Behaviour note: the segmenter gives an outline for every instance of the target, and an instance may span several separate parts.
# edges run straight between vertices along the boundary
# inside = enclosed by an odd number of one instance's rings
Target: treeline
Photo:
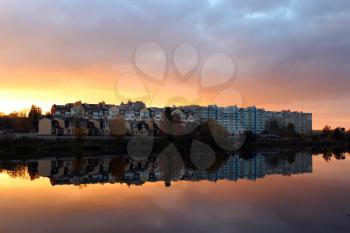
[[[331,126],[327,125],[326,125],[322,131],[322,132],[320,135],[321,138],[329,139],[339,141],[350,141],[350,129],[346,130],[345,128],[339,127],[332,129]]]
[[[266,127],[267,129],[261,134],[271,134],[276,135],[280,137],[295,137],[300,136],[297,132],[293,123],[289,123],[286,127],[282,126],[279,125],[277,121],[272,121],[268,123]]]
[[[255,134],[252,132],[247,132],[245,141],[244,148],[259,147],[272,147],[295,146],[324,146],[339,145],[348,146],[350,143],[350,129],[348,130],[342,127],[338,127],[333,129],[330,126],[326,125],[322,131],[314,131],[310,134],[298,134],[295,129],[294,125],[292,123],[285,127],[278,127],[277,125],[273,125],[276,127],[269,128],[261,134]]]
[[[7,115],[5,114],[0,114],[0,132],[11,133],[26,133],[37,132],[38,130],[38,123],[42,115],[42,111],[41,108],[34,105],[33,104],[28,114],[24,111],[20,112],[13,112]]]
[[[37,131],[35,129],[35,128],[32,123],[28,118],[21,118],[17,117],[15,118],[7,116],[2,116],[4,117],[0,117],[0,131],[2,131],[4,133],[28,133]]]

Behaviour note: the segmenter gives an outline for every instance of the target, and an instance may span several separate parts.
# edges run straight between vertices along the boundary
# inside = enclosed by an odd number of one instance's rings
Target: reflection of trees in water
[[[181,177],[181,169],[183,169],[185,165],[181,155],[176,147],[172,144],[171,144],[165,148],[158,157],[159,161],[159,168],[163,176],[165,182],[165,186],[168,187],[171,185],[171,181],[175,180],[179,180]]]
[[[263,154],[268,162],[272,167],[277,167],[281,164],[285,163],[286,161],[289,165],[293,165],[295,163],[298,152],[297,154],[295,151],[285,150],[286,151],[281,151],[277,153],[270,154],[266,153]]]
[[[277,167],[279,163],[279,159],[280,160],[277,156],[271,156],[270,161],[270,162],[273,167]]]
[[[22,162],[21,162],[1,161],[3,162],[0,162],[0,172],[4,172],[4,171],[12,178],[28,178],[28,175],[30,180],[34,180],[39,178],[37,162],[28,162],[30,163]]]
[[[224,151],[217,151],[215,154],[215,160],[214,164],[207,169],[208,172],[211,173],[215,172],[226,163],[230,156],[229,154]]]
[[[24,166],[16,166],[16,168],[12,170],[7,170],[7,174],[12,178],[26,178],[26,167]]]
[[[124,169],[126,164],[125,162],[125,158],[123,157],[112,158],[109,164],[109,168],[108,168],[110,173],[116,178],[116,181],[122,182],[124,178]]]
[[[12,178],[26,178],[27,165],[26,163],[18,162],[2,161],[1,164],[0,162],[1,170],[5,170],[8,175]]]
[[[323,157],[326,162],[332,161],[331,160],[333,156],[336,160],[344,160],[346,157],[346,152],[341,148],[325,148],[322,152]]]
[[[193,163],[191,159],[191,152],[192,154],[191,147],[192,143],[181,144],[179,145],[175,143],[174,145],[177,149],[183,161],[185,168],[190,169],[196,170],[197,168]],[[219,148],[215,148],[217,149],[214,151],[215,157],[214,161],[206,170],[209,172],[214,172],[220,168],[221,166],[225,164],[230,156],[230,153]]]
[[[207,122],[201,123],[201,125],[193,132],[193,136],[206,143],[211,146],[214,150],[222,150],[222,148],[228,151],[231,151],[239,149],[239,146],[236,147],[234,143],[232,141],[228,141],[228,137],[230,136],[229,132],[220,124],[217,121],[213,120],[208,120]]]
[[[135,160],[131,157],[124,156],[110,157],[81,158],[64,160],[60,159],[54,160],[47,160],[51,170],[51,175],[42,175],[49,178],[54,186],[56,181],[60,184],[66,182],[65,179],[74,179],[69,181],[77,185],[81,182],[90,182],[90,178],[94,182],[101,178],[105,182],[110,182],[109,178],[112,177],[112,182],[116,182],[140,185],[148,181],[156,181],[156,174],[158,179],[166,181],[169,186],[172,181],[189,178],[193,173],[204,174],[213,174],[217,172],[222,168],[225,170],[228,163],[234,161],[239,161],[245,164],[250,164],[255,167],[254,161],[258,161],[260,166],[265,166],[271,169],[289,169],[298,169],[299,166],[306,166],[309,170],[311,159],[311,153],[308,151],[295,151],[286,149],[279,151],[260,153],[253,151],[244,151],[234,154],[221,150],[214,151],[215,159],[211,161],[210,166],[199,166],[197,165],[210,164],[205,161],[202,164],[193,162],[191,156],[191,147],[192,143],[178,145],[174,143],[159,155],[151,155],[142,160]],[[6,173],[13,178],[19,177],[34,180],[39,178],[39,171],[46,171],[43,163],[39,166],[40,162],[35,160],[30,162],[18,161],[19,162],[4,161],[0,161],[0,171]],[[328,162],[333,157],[338,160],[342,160],[346,157],[343,148],[322,148],[323,152],[312,152],[315,154],[323,154],[323,158]],[[49,172],[43,174],[50,174],[50,169]],[[242,160],[250,160],[246,162]]]
[[[333,151],[334,157],[338,160],[344,160],[345,158],[345,154],[341,149],[337,148],[336,147]]]
[[[326,148],[328,149],[324,150],[323,155],[323,157],[326,162],[330,161],[332,156],[333,156],[333,154],[331,150],[332,149]]]
[[[287,158],[287,160],[289,164],[293,164],[295,161],[295,155],[289,155]]]
[[[39,174],[38,173],[38,163],[36,162],[29,162],[27,166],[28,166],[28,172],[30,180],[34,180],[40,178]]]
[[[79,159],[73,160],[72,165],[72,172],[75,174],[79,174],[81,170],[82,165],[85,163],[85,160],[81,158],[77,158]]]

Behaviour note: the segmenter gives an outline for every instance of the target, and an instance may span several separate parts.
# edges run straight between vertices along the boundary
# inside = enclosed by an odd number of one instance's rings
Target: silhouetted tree
[[[30,180],[34,180],[39,178],[40,177],[38,173],[38,163],[36,162],[29,162],[27,165],[28,173]]]
[[[19,117],[19,113],[15,111],[16,112],[12,112],[9,114],[9,118],[18,118]]]
[[[129,130],[127,126],[127,122],[122,118],[119,115],[117,118],[109,121],[110,133],[113,137],[114,136],[118,137],[123,136],[127,134]]]
[[[333,148],[333,153],[335,158],[338,160],[344,160],[346,158],[345,154],[342,149],[336,148],[334,150]]]
[[[12,178],[16,178],[20,177],[21,178],[25,178],[26,172],[27,169],[26,164],[22,163],[8,162],[1,162],[1,168],[5,169],[8,175]]]
[[[34,105],[32,105],[28,115],[28,118],[33,121],[37,121],[40,120],[41,114],[42,116],[42,112],[41,108]]]
[[[246,144],[252,144],[256,143],[257,139],[257,135],[251,131],[247,131],[246,134],[246,141],[245,139]]]
[[[86,133],[84,127],[82,126],[82,122],[78,119],[76,119],[75,122],[74,126],[73,135],[77,138],[75,139],[79,142],[85,141],[84,140],[86,136]]]
[[[295,135],[296,134],[295,125],[293,123],[289,123],[287,126],[287,128],[290,132],[291,134]]]
[[[27,133],[33,131],[34,131],[34,127],[30,121],[26,118],[20,118],[16,116],[16,117],[5,116],[0,118],[0,130],[4,130],[8,132],[19,133]]]
[[[342,141],[346,139],[346,135],[345,128],[343,128],[337,127],[332,133],[332,138],[335,140]]]
[[[279,131],[279,125],[277,121],[274,120],[269,122],[268,121],[267,128],[268,133],[272,133],[277,134]]]
[[[320,140],[320,135],[316,134],[312,134],[310,137],[312,141],[317,142],[321,141]]]
[[[36,130],[38,130],[38,124],[42,114],[42,112],[41,108],[34,105],[32,105],[28,115],[29,120],[31,121]]]
[[[45,116],[49,118],[50,118],[54,115],[49,111],[45,113]]]
[[[169,107],[165,107],[164,112],[162,116],[162,118],[160,122],[160,132],[163,138],[168,140],[172,140],[173,136],[171,132],[173,132],[173,120],[172,109]]]
[[[330,126],[328,125],[327,125],[323,128],[321,136],[325,138],[330,138],[332,135],[332,130]]]
[[[173,119],[172,110],[170,107],[165,107],[164,112],[167,119],[168,119],[171,123]]]
[[[323,152],[323,157],[326,162],[330,161],[333,155],[332,151],[328,148]]]
[[[124,175],[125,159],[122,157],[112,158],[109,164],[109,172],[115,177],[117,181],[122,182],[124,181]]]

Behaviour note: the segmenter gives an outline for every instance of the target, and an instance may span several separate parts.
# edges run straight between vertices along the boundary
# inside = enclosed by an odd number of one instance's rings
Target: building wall
[[[275,121],[278,123],[279,127],[286,127],[291,123],[293,124],[297,133],[302,134],[308,134],[312,133],[312,114],[310,113],[296,112],[292,112],[289,110],[284,110],[286,111],[276,112],[267,112],[266,117],[266,125],[268,125],[271,121]]]
[[[41,135],[52,135],[52,120],[47,118],[43,118],[45,119],[41,119],[39,122],[38,128],[39,128],[38,134]]]
[[[195,105],[178,107],[182,112],[181,119],[184,121],[206,121],[209,119],[215,120],[220,124],[228,131],[233,133],[239,131],[250,131],[254,133],[259,134],[266,130],[268,123],[275,120],[280,127],[286,127],[289,123],[293,123],[297,132],[301,134],[307,134],[312,132],[312,113],[284,111],[279,112],[267,111],[254,107],[240,108],[236,106],[220,107],[216,105],[202,106],[196,106]],[[52,112],[56,118],[67,119],[82,116],[83,119],[90,120],[88,119],[103,120],[121,118],[127,121],[147,121],[151,120],[158,122],[161,120],[164,109],[155,107],[147,108],[140,102],[129,102],[120,106],[114,105],[107,105],[103,103],[95,104],[84,104],[78,102],[73,104],[59,105],[53,105]],[[108,130],[103,130],[103,132],[108,132]]]

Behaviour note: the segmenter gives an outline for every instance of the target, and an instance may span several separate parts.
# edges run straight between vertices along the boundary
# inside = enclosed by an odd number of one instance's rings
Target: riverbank
[[[314,140],[313,141],[311,137],[302,137],[280,138],[271,138],[257,137],[252,139],[248,137],[243,146],[243,147],[252,148],[261,148],[276,147],[280,147],[282,148],[288,146],[310,146],[308,147],[317,146],[339,146],[346,147],[350,146],[350,142],[348,141],[340,141],[328,139],[318,140]]]
[[[0,158],[9,157],[24,158],[30,155],[36,155],[40,157],[45,157],[53,155],[58,156],[87,156],[92,155],[96,156],[101,155],[127,155],[127,146],[131,137],[123,137],[117,138],[113,137],[103,138],[86,138],[78,140],[74,138],[51,138],[50,140],[41,138],[25,138],[3,137],[0,141]],[[242,153],[248,155],[253,152],[266,151],[310,150],[316,153],[323,153],[329,149],[344,148],[350,148],[350,146],[347,142],[327,141],[313,141],[309,139],[301,138],[290,138],[266,139],[256,138],[254,141],[248,138],[245,144],[239,149]],[[179,138],[170,141],[160,137],[155,137],[153,141],[153,146],[152,153],[160,153],[169,143],[174,143],[181,153],[187,153],[191,151],[191,145],[193,138]],[[211,141],[204,141],[216,151],[225,152]]]

